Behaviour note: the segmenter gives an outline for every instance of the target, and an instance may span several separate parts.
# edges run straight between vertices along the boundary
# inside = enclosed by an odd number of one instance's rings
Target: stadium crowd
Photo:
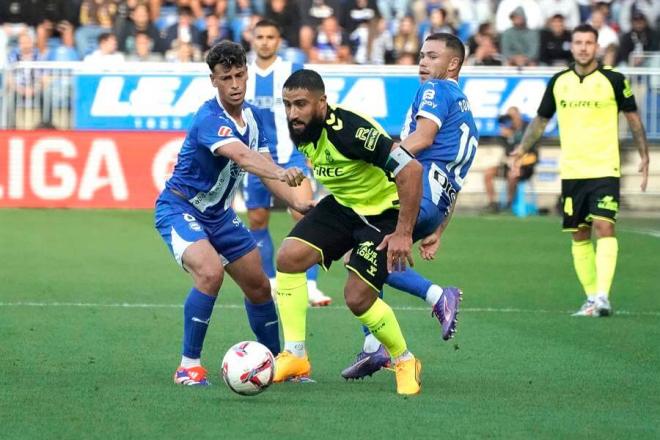
[[[450,32],[458,36],[470,48],[466,65],[508,66],[563,65],[570,61],[570,30],[581,23],[591,23],[599,32],[600,55],[604,63],[612,65],[643,65],[653,58],[647,53],[660,51],[660,2],[655,0],[391,0],[7,0],[0,3],[0,65],[26,60],[63,61],[83,60],[112,64],[122,61],[155,61],[182,62],[201,61],[205,52],[215,43],[225,38],[240,42],[249,51],[254,23],[263,17],[272,19],[281,26],[285,40],[282,57],[297,62],[375,64],[415,64],[418,52],[426,35],[435,32]]]

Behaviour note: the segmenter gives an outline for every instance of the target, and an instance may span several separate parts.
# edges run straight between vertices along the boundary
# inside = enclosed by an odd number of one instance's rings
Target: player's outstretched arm
[[[289,207],[302,214],[305,214],[315,206],[314,200],[310,199],[301,199],[300,197],[301,191],[292,189],[289,185],[281,181],[277,180],[262,179],[262,181],[272,194],[276,197],[284,201]],[[289,172],[297,174],[303,172],[295,166],[286,170]],[[272,161],[272,159],[269,153],[262,153],[267,160]]]
[[[646,136],[644,127],[638,112],[634,111],[632,112],[624,112],[634,138],[637,144],[641,160],[639,168],[639,171],[642,175],[642,180],[640,185],[641,191],[646,191],[647,184],[648,180],[649,162],[648,142]]]
[[[405,269],[407,263],[413,266],[414,262],[412,258],[412,234],[421,202],[422,188],[422,165],[416,160],[404,149],[395,144],[390,155],[391,162],[398,164],[393,171],[398,192],[400,207],[396,230],[391,234],[387,235],[376,249],[381,250],[387,248],[387,265],[389,273],[395,270],[400,271]]]
[[[430,119],[423,117],[418,117],[415,131],[408,136],[401,144],[405,149],[415,156],[421,151],[432,145],[438,130],[438,125]]]
[[[271,159],[266,157],[262,154],[250,149],[241,142],[232,142],[219,147],[215,150],[215,154],[221,155],[228,158],[237,163],[240,167],[248,172],[264,179],[278,180],[285,183],[290,186],[298,186],[305,177],[301,170],[296,168],[284,169],[275,164]]]

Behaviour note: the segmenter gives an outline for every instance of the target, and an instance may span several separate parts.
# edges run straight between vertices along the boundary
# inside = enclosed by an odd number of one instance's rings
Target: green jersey
[[[370,118],[337,106],[329,106],[318,140],[296,146],[312,163],[314,176],[335,198],[337,202],[361,215],[377,215],[388,209],[397,208],[399,203],[396,186],[387,167],[389,155],[393,142],[380,125]]]

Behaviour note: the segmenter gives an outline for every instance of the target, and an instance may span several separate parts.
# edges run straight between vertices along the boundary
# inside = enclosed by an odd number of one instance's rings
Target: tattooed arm
[[[641,160],[639,171],[642,175],[642,179],[640,187],[642,191],[646,191],[648,179],[649,161],[648,144],[643,124],[637,111],[633,112],[624,112],[624,113],[637,145]]]

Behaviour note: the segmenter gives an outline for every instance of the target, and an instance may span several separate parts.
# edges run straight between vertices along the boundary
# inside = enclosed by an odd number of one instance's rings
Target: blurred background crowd
[[[641,66],[654,61],[654,52],[660,51],[660,0],[654,0],[332,0],[3,0],[0,4],[0,68],[6,63],[31,60],[58,61],[82,60],[102,64],[113,64],[125,61],[163,61],[180,63],[202,61],[205,51],[221,39],[231,39],[242,44],[249,51],[253,25],[261,18],[270,18],[280,25],[285,40],[280,55],[295,62],[358,64],[416,64],[418,52],[426,35],[435,32],[451,32],[460,37],[470,50],[466,65],[507,66],[565,65],[571,59],[569,45],[571,29],[583,22],[591,23],[599,32],[600,55],[605,64]]]

